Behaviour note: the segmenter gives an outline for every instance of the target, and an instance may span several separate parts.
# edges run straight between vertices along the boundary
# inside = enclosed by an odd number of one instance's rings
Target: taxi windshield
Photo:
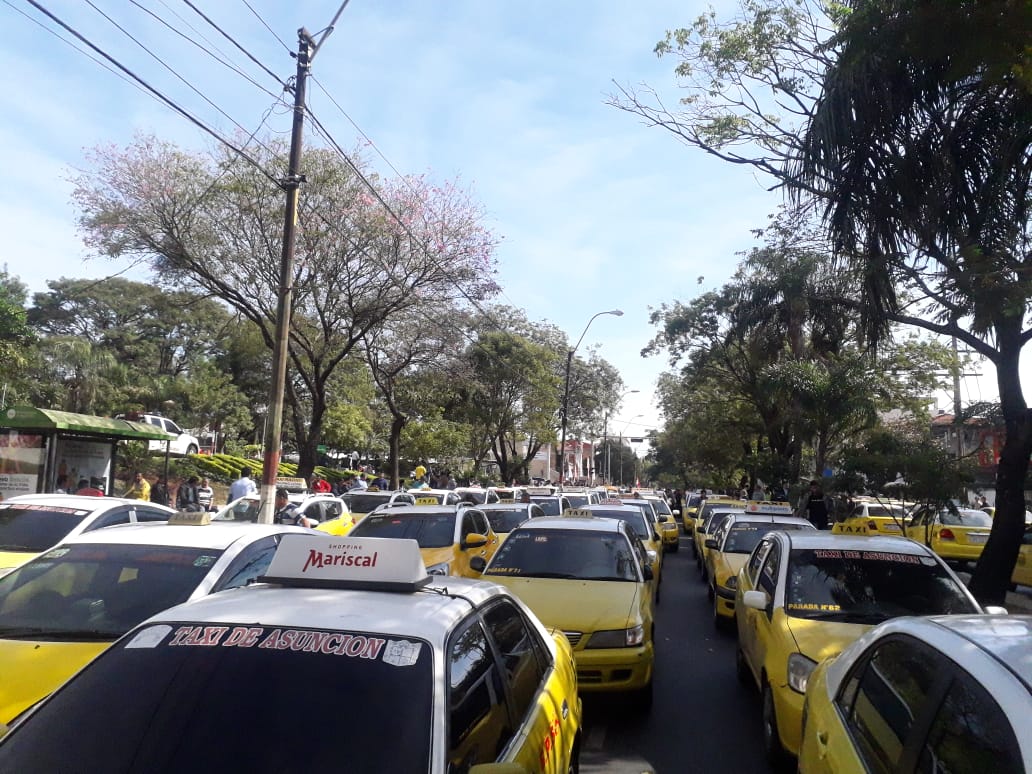
[[[672,512],[668,505],[664,500],[658,499],[651,499],[650,502],[657,513],[661,515],[672,515]]]
[[[867,506],[867,515],[870,517],[889,517],[901,521],[905,518],[905,509],[901,506],[889,506],[878,504],[872,504]],[[853,515],[862,516],[864,511],[864,506],[860,505],[855,511]]]
[[[487,494],[486,490],[480,489],[457,489],[455,494],[458,494],[462,501],[480,505],[484,504],[487,499]]]
[[[591,497],[587,494],[572,494],[566,493],[566,497],[572,508],[579,508],[591,503]]]
[[[550,516],[557,516],[561,515],[561,503],[559,498],[547,496],[541,497],[531,497],[531,501],[540,506],[545,515]]]
[[[257,522],[259,514],[260,500],[258,497],[245,497],[231,503],[216,513],[211,520],[224,521]]]
[[[943,525],[955,526],[978,527],[990,528],[993,523],[993,518],[981,510],[972,510],[964,509],[955,513],[948,510],[943,510],[940,514],[940,520]]]
[[[351,513],[368,514],[384,503],[388,502],[390,498],[390,494],[346,493],[341,498],[346,502]]]
[[[432,652],[428,644],[412,637],[252,626],[152,625],[108,650],[35,713],[32,720],[9,734],[0,748],[0,771],[243,771],[257,773],[347,771],[408,772],[430,770],[433,683]],[[348,707],[346,746],[338,734],[324,732]],[[387,743],[387,739],[404,740],[404,744]]]
[[[456,521],[455,512],[443,513],[371,514],[361,521],[349,534],[353,537],[403,538],[416,540],[420,548],[439,548],[453,545],[455,541],[455,529]]]
[[[80,509],[13,503],[0,503],[0,550],[37,553],[45,550],[60,542],[64,538],[88,515],[88,511]]]
[[[756,523],[742,522],[731,525],[721,549],[723,553],[733,553],[750,554],[763,536],[774,530],[788,530],[809,529],[806,525],[791,523],[762,522]]]
[[[529,518],[529,513],[526,506],[505,509],[485,508],[483,511],[488,520],[493,531],[497,533],[506,533],[510,532]]]
[[[625,521],[629,524],[637,536],[645,540],[652,539],[652,534],[646,523],[645,516],[640,510],[636,511],[619,510],[615,509],[611,510],[606,510],[594,508],[590,510],[593,517],[608,518],[613,518]]]
[[[187,600],[220,556],[220,550],[147,545],[97,544],[79,544],[56,547],[0,579],[0,638],[59,639],[63,637],[114,639],[135,625],[156,613]]]
[[[962,614],[979,612],[945,568],[932,557],[881,551],[849,551],[834,549],[796,549],[791,552],[786,593],[786,611],[791,617],[818,618],[863,623],[876,623],[892,617],[908,615]]]
[[[528,529],[515,532],[503,543],[484,575],[555,578],[608,581],[638,581],[636,556],[630,543],[623,535],[582,530],[538,530]]]

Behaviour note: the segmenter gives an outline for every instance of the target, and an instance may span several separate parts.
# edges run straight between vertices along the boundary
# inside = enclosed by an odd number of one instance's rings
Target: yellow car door
[[[770,600],[767,611],[751,610],[754,615],[750,618],[752,646],[751,662],[755,674],[760,675],[770,649],[779,647],[777,640],[777,630],[774,624],[773,605],[780,567],[781,547],[774,541],[764,560],[757,577],[756,588],[766,593]]]
[[[484,513],[478,510],[469,509],[462,512],[459,517],[461,522],[459,540],[455,547],[455,562],[456,568],[453,574],[476,578],[481,575],[470,567],[470,560],[474,557],[481,557],[486,562],[492,558],[498,547],[500,541],[496,533],[492,529]]]
[[[1026,528],[1015,566],[1012,576],[1012,582],[1023,585],[1032,586],[1032,528]]]
[[[764,538],[754,550],[740,576],[736,597],[735,612],[739,637],[739,649],[749,669],[753,672],[754,678],[759,674],[759,669],[754,666],[759,663],[757,659],[757,632],[758,626],[757,617],[766,616],[765,612],[746,607],[742,602],[743,593],[752,590],[761,590],[758,585],[761,567],[766,566],[765,561],[773,543],[772,538]]]

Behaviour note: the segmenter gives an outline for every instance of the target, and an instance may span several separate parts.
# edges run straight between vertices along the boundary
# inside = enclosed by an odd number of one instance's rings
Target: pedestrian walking
[[[829,528],[829,515],[833,508],[829,497],[824,494],[819,481],[810,480],[809,489],[801,498],[796,510],[796,515],[806,518],[818,529],[825,530]]]
[[[229,492],[229,501],[231,502],[250,494],[257,492],[257,487],[254,481],[250,477],[252,472],[250,467],[245,466],[241,468],[240,477],[231,484]]]

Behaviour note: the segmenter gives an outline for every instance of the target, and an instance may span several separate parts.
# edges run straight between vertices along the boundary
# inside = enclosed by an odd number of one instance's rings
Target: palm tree
[[[1017,372],[1021,349],[1032,337],[1025,317],[1032,301],[1032,236],[1028,220],[1032,186],[1032,92],[1020,73],[1028,57],[1025,47],[1032,24],[1032,4],[1002,0],[961,0],[948,4],[906,0],[879,0],[857,4],[833,42],[839,56],[826,72],[821,97],[806,128],[802,148],[794,166],[800,198],[815,193],[823,203],[826,224],[840,255],[864,277],[862,319],[872,340],[885,335],[892,321],[914,325],[941,335],[954,336],[995,364],[1007,435],[997,474],[998,509],[992,533],[972,580],[971,589],[985,601],[1002,602],[1024,529],[1023,486],[1032,450],[1032,419]]]

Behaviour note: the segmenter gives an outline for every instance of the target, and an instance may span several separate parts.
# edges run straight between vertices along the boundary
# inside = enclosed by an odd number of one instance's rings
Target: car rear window
[[[991,527],[993,523],[993,518],[981,510],[961,510],[956,513],[946,510],[941,512],[940,519],[943,525],[975,527]]]
[[[144,545],[101,544],[73,544],[54,548],[0,579],[0,637],[45,639],[76,636],[81,638],[114,639],[150,616],[187,600],[221,555],[220,550]]]
[[[433,687],[432,651],[428,644],[417,639],[367,633],[248,626],[187,623],[149,626],[106,651],[0,743],[0,770],[24,772],[92,771],[101,772],[242,771],[261,773],[332,771],[412,772],[429,770]],[[330,728],[345,722],[347,742]]]
[[[577,530],[546,530],[529,529],[514,531],[503,544],[483,575],[490,575],[612,581],[635,581],[639,579],[635,554],[629,541],[622,534]]]
[[[485,508],[483,511],[489,522],[493,531],[497,532],[506,533],[510,532],[529,518],[529,513],[527,508],[521,506],[508,509]]]
[[[391,495],[359,494],[344,494],[343,498],[352,513],[367,514],[371,512],[381,505],[389,501]]]
[[[57,544],[63,539],[90,514],[88,510],[27,504],[9,503],[0,503],[0,550],[23,552],[41,552]]]
[[[861,623],[876,623],[892,617],[908,615],[963,614],[979,612],[944,566],[931,556],[892,552],[830,549],[795,549],[790,554],[785,604],[788,615],[805,618],[819,618]]]
[[[592,517],[620,519],[627,522],[638,537],[647,540],[652,538],[652,532],[648,527],[644,513],[639,510],[630,511],[626,510],[607,510],[592,508],[591,513]]]
[[[382,514],[370,514],[360,522],[349,534],[353,537],[371,537],[415,539],[421,548],[439,548],[453,545],[455,540],[455,512],[450,513]]]
[[[561,515],[561,503],[559,499],[553,497],[545,496],[543,497],[531,497],[530,500],[540,506],[545,515],[550,516],[557,516]]]
[[[765,522],[752,523],[748,522],[740,522],[730,526],[722,548],[723,553],[733,553],[750,554],[763,536],[772,531],[779,530],[788,530],[811,529],[808,525],[789,523]]]

